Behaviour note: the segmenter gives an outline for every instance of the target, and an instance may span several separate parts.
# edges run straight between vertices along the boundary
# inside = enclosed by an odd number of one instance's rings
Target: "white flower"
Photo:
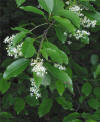
[[[77,30],[75,34],[74,33],[74,37],[78,40],[81,38],[83,38],[90,35],[90,32],[88,32],[84,30],[80,31],[82,30]]]
[[[75,12],[75,13],[83,10],[79,7],[80,6],[75,5],[71,7],[70,6],[69,10]]]
[[[12,41],[16,35],[12,35],[11,37],[7,36],[4,40],[5,45],[7,43],[12,43]]]
[[[12,57],[17,58],[23,55],[21,49],[22,49],[22,45],[23,43],[20,44],[15,46],[11,43],[13,43],[13,40],[16,35],[13,35],[10,37],[7,36],[4,40],[4,43],[8,44],[6,49],[8,54],[8,56],[14,56]]]
[[[30,96],[34,96],[35,94],[36,99],[40,98],[41,96],[39,88],[36,84],[33,78],[30,79],[31,84],[30,91]]]
[[[46,70],[46,69],[43,65],[43,59],[39,59],[33,60],[32,58],[31,64],[32,68],[32,72],[36,72],[37,75],[41,77],[45,76],[43,75],[47,73]]]
[[[64,36],[67,36],[67,34],[68,33],[64,32]]]
[[[81,18],[81,24],[82,26],[87,28],[91,27],[94,28],[96,24],[96,20],[93,20],[93,21],[89,19],[85,16],[83,17],[85,18]]]
[[[57,64],[55,62],[54,67],[55,67],[59,69],[60,70],[66,70],[66,67],[62,66],[63,65]]]
[[[16,46],[11,45],[13,44],[8,44],[8,47],[6,48],[7,50],[8,56],[14,56],[12,57],[17,58],[23,55],[21,50],[22,48],[22,43]]]
[[[94,28],[96,25],[97,21],[96,20],[92,20],[94,21],[91,21],[91,26]]]
[[[68,45],[71,45],[73,43],[71,41],[67,41]]]
[[[65,4],[68,5],[71,3],[68,1],[66,1]]]

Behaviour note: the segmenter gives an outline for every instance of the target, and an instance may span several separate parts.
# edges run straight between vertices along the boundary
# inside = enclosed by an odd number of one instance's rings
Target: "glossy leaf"
[[[97,109],[100,107],[100,103],[97,99],[93,98],[92,98],[88,100],[88,104],[91,108],[96,110]]]
[[[85,96],[89,96],[92,91],[92,85],[88,82],[87,82],[83,84],[82,88],[82,92]]]
[[[59,26],[55,28],[57,37],[58,37],[59,41],[60,41],[64,44],[67,38],[67,32],[65,36],[64,32],[66,32],[61,28]]]
[[[56,82],[56,88],[60,96],[62,96],[64,92],[65,88],[65,84],[63,82],[57,81]]]
[[[50,15],[53,10],[54,4],[54,0],[38,0],[40,5],[41,5],[41,7],[45,10],[46,10]]]
[[[14,106],[14,109],[17,113],[18,114],[24,109],[25,105],[24,99],[20,98],[16,98]]]
[[[2,117],[8,119],[9,119],[13,118],[12,114],[7,112],[0,112],[0,119]]]
[[[65,122],[76,119],[76,118],[80,117],[80,114],[78,112],[74,112],[70,114],[69,114],[65,117],[64,118],[63,122]]]
[[[67,10],[59,10],[59,15],[63,17],[66,17],[68,19],[78,28],[80,27],[80,19],[78,15],[71,11]]]
[[[9,79],[13,77],[15,77],[21,73],[25,70],[29,63],[29,60],[22,58],[23,59],[19,59],[10,64],[7,68],[3,75],[4,80],[5,79]]]
[[[53,15],[59,15],[59,10],[63,10],[64,8],[64,4],[63,0],[54,0],[54,4]]]
[[[26,0],[16,0],[16,3],[18,7],[22,5]]]
[[[48,98],[47,98],[43,99],[43,100],[39,107],[38,111],[39,117],[43,117],[45,115],[49,112],[50,112],[50,110],[52,106],[53,102],[52,99]]]
[[[39,103],[39,101],[34,97],[36,96],[31,96],[30,95],[26,96],[26,100],[25,98],[26,103],[32,107],[34,107],[38,105]]]
[[[1,79],[0,82],[0,92],[3,94],[10,88],[11,82],[9,82],[3,79]]]
[[[92,120],[86,120],[86,122],[96,122],[98,121],[94,120],[90,119]]]
[[[72,104],[71,102],[67,100],[63,97],[57,97],[56,99],[57,103],[61,105],[65,110],[72,110],[73,105]]]
[[[99,76],[100,74],[100,63],[97,67],[95,72],[96,76]]]
[[[60,24],[65,28],[66,28],[66,32],[67,31],[70,33],[74,34],[76,29],[72,23],[71,22],[71,21],[65,18],[63,18],[59,16],[54,16],[53,18]]]
[[[92,65],[96,65],[97,64],[99,59],[98,55],[94,54],[93,54],[90,59]]]
[[[67,73],[58,69],[47,63],[44,65],[48,68],[47,69],[53,77],[54,77],[58,80],[59,80],[64,83],[65,83],[68,89],[73,93],[73,86],[71,78],[69,77]]]
[[[100,98],[100,87],[95,87],[93,91],[94,95],[98,98]]]
[[[22,52],[25,58],[29,58],[33,56],[35,52],[36,52],[34,47],[33,44],[34,39],[29,37],[27,38],[26,38],[22,46]]]
[[[34,13],[39,14],[44,16],[43,10],[42,12],[40,9],[39,9],[33,6],[23,6],[19,8],[23,9],[25,11]]]
[[[42,52],[45,50],[45,55],[42,53],[43,55],[43,57],[44,55],[47,60],[49,55],[51,59],[55,62],[62,64],[62,63],[67,64],[68,64],[68,56],[61,50],[57,48],[59,47],[55,47],[57,46],[49,42],[45,42],[43,45],[43,51]]]
[[[13,40],[13,45],[15,45],[19,43],[23,40],[26,35],[26,32],[19,32],[21,33],[17,33]]]

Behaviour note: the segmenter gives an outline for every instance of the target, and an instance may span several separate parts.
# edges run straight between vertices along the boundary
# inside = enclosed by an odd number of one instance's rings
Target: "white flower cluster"
[[[70,45],[73,43],[71,41],[67,41],[67,44]]]
[[[37,76],[41,77],[45,76],[43,75],[47,73],[46,70],[46,69],[43,65],[43,59],[39,59],[33,60],[34,59],[31,60],[32,72],[36,72]]]
[[[90,32],[88,32],[84,30],[80,31],[82,30],[77,30],[75,34],[74,33],[74,37],[78,40],[81,38],[83,38],[90,35]]]
[[[73,6],[68,9],[74,12],[79,12],[83,10],[78,6],[76,5]]]
[[[30,79],[31,84],[30,91],[30,96],[31,96],[35,95],[36,99],[40,98],[41,96],[39,88],[36,84],[33,78]]]
[[[90,28],[90,27],[94,28],[95,27],[97,22],[95,21],[97,20],[91,20],[85,16],[82,12],[82,11],[84,8],[80,8],[80,6],[76,5],[75,5],[71,7],[70,6],[69,10],[77,14],[80,18],[80,23],[83,28]],[[71,38],[73,36],[78,40],[82,38],[86,38],[87,37],[90,35],[90,32],[88,32],[85,30],[76,30],[76,33],[74,35],[70,34],[69,33],[69,38]],[[87,9],[85,9],[85,10],[86,10]]]
[[[54,67],[55,67],[59,69],[60,70],[66,70],[66,67],[62,66],[63,65],[57,64],[55,62]]]
[[[92,20],[88,19],[85,15],[84,18],[81,18],[81,24],[82,26],[87,28],[92,27],[93,29],[96,25],[96,20]]]
[[[23,55],[21,50],[22,46],[23,43],[19,44],[20,45],[13,46],[13,44],[12,43],[15,36],[15,35],[10,36],[12,37],[6,37],[4,41],[5,44],[8,44],[6,49],[8,54],[8,56],[14,56],[14,58],[17,58]]]
[[[79,16],[84,16],[83,13],[80,12],[84,9],[79,8],[81,7],[79,6],[75,5],[71,7],[70,6],[69,10],[75,13]]]
[[[95,27],[97,22],[95,21],[97,20],[91,20],[86,17],[83,13],[81,13],[83,9],[84,8],[80,8],[80,6],[75,5],[71,7],[70,6],[69,10],[74,12],[80,17],[81,21],[81,25],[86,28],[92,27],[93,29]]]
[[[68,5],[71,3],[68,1],[66,1],[65,4]]]

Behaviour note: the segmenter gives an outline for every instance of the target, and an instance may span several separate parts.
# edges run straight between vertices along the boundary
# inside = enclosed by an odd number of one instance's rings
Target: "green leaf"
[[[67,73],[58,69],[47,63],[45,63],[45,65],[47,69],[53,77],[62,82],[66,84],[67,88],[71,91],[72,94],[73,92],[73,86],[71,78],[69,77]]]
[[[64,97],[57,97],[56,99],[57,103],[61,105],[65,110],[72,110],[73,105],[72,104],[69,100],[68,102]]]
[[[96,76],[96,77],[100,75],[100,63],[97,67],[95,72]]]
[[[93,109],[98,109],[100,106],[100,104],[98,100],[94,98],[92,98],[88,100],[88,105]]]
[[[0,112],[0,119],[2,117],[8,119],[9,119],[13,118],[12,114],[7,112]]]
[[[64,32],[65,32],[63,28],[62,30],[62,28],[58,26],[54,29],[56,30],[56,34],[59,40],[60,41],[64,44],[67,38],[67,32],[65,36]]]
[[[92,65],[96,65],[97,64],[99,59],[98,55],[94,54],[91,56],[91,57],[90,61]]]
[[[75,119],[70,121],[68,122],[82,122],[82,121],[78,119]]]
[[[92,90],[92,85],[88,82],[87,82],[83,84],[82,88],[82,92],[85,96],[89,96],[91,94]]]
[[[13,40],[13,45],[15,45],[19,43],[23,40],[26,35],[26,32],[19,32],[21,33],[17,33]]]
[[[18,7],[22,5],[26,0],[16,0],[16,3]]]
[[[32,34],[33,33],[29,30],[19,26],[19,27],[10,28],[13,30],[23,32]]]
[[[37,8],[32,6],[21,6],[23,7],[19,7],[25,11],[30,12],[31,12],[42,15],[44,16],[44,12]]]
[[[14,109],[17,113],[18,114],[24,109],[25,105],[24,99],[20,98],[16,98],[14,106]]]
[[[69,59],[71,60],[69,61],[71,65],[72,70],[75,72],[76,75],[77,73],[78,77],[87,77],[88,75],[88,70],[86,69],[87,68],[80,65],[78,64],[80,63],[76,63],[73,59]]]
[[[22,46],[22,52],[25,58],[29,58],[33,56],[35,52],[36,52],[34,47],[33,44],[34,39],[29,37],[27,38],[26,38]]]
[[[67,64],[68,64],[68,58],[66,54],[62,51],[56,47],[56,46],[49,42],[44,42],[43,45],[43,50],[45,50],[45,55],[42,53],[45,58],[47,58],[49,55],[51,59],[55,62],[62,64],[62,63]],[[43,52],[43,51],[42,50],[42,52]]]
[[[48,55],[46,49],[47,48],[43,48],[41,51],[43,57],[47,60],[48,60]]]
[[[62,60],[62,59],[58,51],[53,49],[51,47],[46,49],[48,56],[50,56],[51,59],[55,62],[57,62],[61,64],[63,63]]]
[[[92,118],[92,114],[83,112],[81,115],[81,117],[85,119],[86,120],[87,119],[91,119]]]
[[[56,88],[60,96],[62,96],[64,92],[65,88],[65,84],[62,82],[57,80],[56,83]]]
[[[62,58],[64,64],[68,64],[68,56],[65,54],[66,53],[61,50],[59,50],[60,55]]]
[[[3,79],[1,79],[0,82],[0,90],[3,95],[10,87],[11,83],[12,82],[9,82]]]
[[[43,100],[39,107],[38,111],[39,117],[43,117],[45,115],[49,112],[50,112],[51,106],[52,108],[53,103],[52,99],[48,98],[47,98],[43,99]]]
[[[64,4],[63,0],[54,0],[54,8],[52,13],[54,14],[52,15],[59,15],[59,10],[63,10],[64,8]]]
[[[41,7],[45,10],[46,10],[50,15],[53,10],[54,4],[54,0],[38,0],[40,5],[41,5]]]
[[[89,37],[88,36],[84,36],[84,38],[81,38],[81,42],[84,44],[89,44]]]
[[[95,87],[93,91],[94,95],[98,98],[100,98],[100,87]]]
[[[66,121],[70,122],[68,121],[73,120],[81,116],[80,115],[78,112],[74,112],[70,114],[69,114],[65,117],[64,118],[63,122],[68,122]]]
[[[53,18],[60,24],[65,28],[66,28],[66,32],[67,31],[70,33],[74,34],[76,29],[72,23],[71,22],[71,21],[65,18],[63,18],[59,16],[54,16]]]
[[[80,27],[80,19],[78,15],[71,11],[67,10],[59,10],[59,16],[66,17],[68,19],[78,28]]]
[[[29,60],[27,59],[21,58],[23,59],[19,59],[10,64],[7,68],[3,75],[4,80],[5,79],[9,79],[13,77],[15,77],[21,73],[25,70],[29,63]]]
[[[25,98],[26,103],[32,107],[34,107],[38,105],[39,103],[39,102],[36,98],[35,96],[31,96],[30,95],[26,96],[26,100]]]
[[[96,11],[95,12],[91,12],[87,11],[89,12],[85,12],[85,14],[88,18],[92,20],[96,20],[97,21],[97,25],[100,25],[100,12]]]
[[[98,122],[96,120],[92,120],[88,119],[90,120],[86,120],[86,122]]]

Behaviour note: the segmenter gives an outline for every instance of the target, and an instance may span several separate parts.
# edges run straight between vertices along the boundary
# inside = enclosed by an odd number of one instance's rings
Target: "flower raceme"
[[[82,10],[85,10],[83,9],[87,10],[87,8],[81,7],[78,5],[74,5],[70,7],[69,6],[69,10],[75,13],[76,14],[80,17],[80,24],[83,29],[77,29],[75,33],[76,34],[69,34],[69,38],[72,38],[73,37],[77,40],[81,39],[85,39],[86,37],[90,36],[90,32],[86,31],[85,28],[91,28],[89,27],[94,28],[96,25],[97,21],[95,20],[91,20],[82,13]],[[64,35],[68,33],[64,32]],[[69,44],[71,44],[70,42]]]
[[[43,77],[45,73],[46,74],[47,74],[46,69],[43,65],[43,59],[38,59],[40,58],[34,60],[34,59],[31,60],[32,72],[34,72],[38,75],[36,76]]]
[[[24,43],[18,44],[20,45],[13,46],[13,42],[12,44],[14,37],[17,35],[13,35],[10,37],[7,36],[4,40],[4,43],[7,44],[8,44],[6,49],[8,54],[8,56],[15,57],[13,58],[18,58],[22,56],[23,56],[21,49],[22,49],[22,44]]]
[[[37,86],[33,78],[30,78],[31,85],[30,90],[30,96],[33,97],[31,96],[35,95],[36,99],[40,98],[41,96],[39,88],[39,86]]]

